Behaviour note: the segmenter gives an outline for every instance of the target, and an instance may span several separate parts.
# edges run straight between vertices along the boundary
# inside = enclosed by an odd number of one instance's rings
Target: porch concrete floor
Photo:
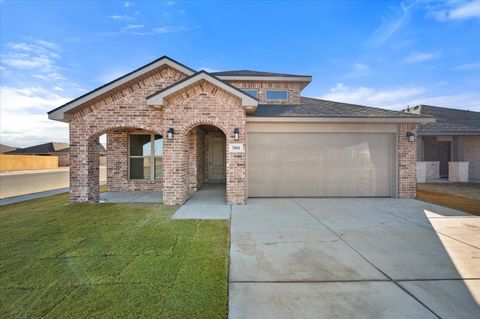
[[[163,197],[163,192],[152,192],[134,191],[132,192],[105,192],[100,194],[100,202],[103,203],[162,203]]]
[[[208,183],[204,185],[188,199],[186,203],[182,205],[172,217],[172,219],[230,219],[231,205],[226,205],[226,185],[223,183]]]

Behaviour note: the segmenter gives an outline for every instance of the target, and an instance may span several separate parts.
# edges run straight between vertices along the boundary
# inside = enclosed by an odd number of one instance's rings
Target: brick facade
[[[133,133],[152,134],[152,132],[140,130],[128,129],[115,129],[107,132],[107,143],[108,147],[107,152],[107,190],[112,192],[129,191],[162,191],[163,185],[163,179],[145,180],[133,180],[129,179],[129,161],[128,146],[129,134]]]
[[[83,110],[73,114],[70,124],[70,143],[71,147],[70,164],[70,198],[72,202],[98,201],[98,139],[100,135],[106,133],[111,136],[110,140],[114,145],[117,138],[117,147],[122,138],[119,130],[143,130],[157,134],[164,135],[163,122],[163,110],[153,108],[147,105],[145,97],[173,84],[187,76],[168,66],[164,66],[147,76],[143,77],[133,84],[123,87],[107,96],[93,102]],[[116,164],[110,160],[110,166],[117,165],[106,169],[110,170],[109,189],[120,191],[125,191],[133,189],[147,189],[145,181],[133,182],[123,181],[116,186],[112,173],[121,172],[125,177],[125,163]],[[120,162],[129,160],[124,158],[117,158]],[[125,148],[121,148],[119,152],[124,155]],[[152,185],[151,190],[158,189],[157,185]],[[114,149],[109,146],[107,142],[107,149]],[[110,158],[115,155],[110,152]],[[123,138],[125,142],[125,134]]]
[[[234,86],[242,89],[247,88],[254,89],[258,89],[258,99],[260,103],[271,104],[300,104],[300,91],[304,88],[305,84],[300,82],[280,82],[258,81],[226,81]],[[267,100],[265,96],[265,89],[288,89],[288,100],[284,101],[272,100]]]
[[[223,136],[226,141],[226,203],[231,204],[245,204],[247,196],[246,153],[228,153],[228,145],[232,143],[243,144],[246,150],[246,114],[240,98],[204,80],[197,81],[192,85],[166,97],[162,107],[147,106],[146,97],[183,79],[186,75],[168,66],[164,66],[137,80],[93,101],[81,111],[71,114],[70,129],[71,156],[70,197],[72,202],[98,201],[99,171],[98,137],[102,134],[107,133],[107,187],[109,191],[163,191],[163,203],[175,205],[182,203],[208,180],[208,136]],[[172,140],[163,139],[163,179],[151,180],[129,180],[128,135],[135,131],[141,131],[147,134],[158,134],[166,137],[168,128],[173,128],[175,133]],[[407,124],[398,124],[398,196],[404,198],[414,198],[416,194],[416,150],[415,143],[407,140],[406,131],[415,131],[415,125]],[[231,81],[230,83],[240,88],[259,88],[259,102],[265,103],[264,91],[268,88],[287,88],[289,92],[289,100],[283,103],[296,104],[300,102],[300,93],[304,84],[293,82]],[[233,130],[239,128],[240,136],[238,141],[233,140]],[[219,131],[204,130],[201,125],[215,126]]]
[[[226,136],[226,146],[230,143],[245,143],[245,129],[246,115],[239,98],[214,86],[206,81],[201,81],[167,98],[164,108],[164,128],[174,128],[175,136],[173,140],[164,140],[164,203],[173,204],[183,203],[189,197],[189,144],[188,133],[200,125],[209,125],[214,126],[221,130]],[[226,178],[227,204],[246,204],[246,153],[231,153],[227,152],[226,159]],[[240,129],[240,141],[233,141],[233,131],[236,127]]]
[[[398,179],[397,183],[398,185],[398,198],[416,198],[416,142],[409,142],[405,132],[410,131],[416,134],[416,124],[399,124],[398,127],[397,141]]]

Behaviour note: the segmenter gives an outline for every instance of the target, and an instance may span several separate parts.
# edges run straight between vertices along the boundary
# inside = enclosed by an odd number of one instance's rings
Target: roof
[[[199,81],[204,80],[213,84],[238,97],[242,100],[242,106],[244,106],[249,110],[254,110],[258,104],[258,100],[250,95],[239,89],[233,86],[202,70],[182,80],[147,97],[147,105],[155,105],[162,106],[164,102],[164,98],[189,86]]]
[[[306,86],[313,78],[309,75],[301,75],[269,72],[249,70],[233,70],[231,71],[211,72],[210,74],[217,77],[222,80],[229,80],[252,81],[271,81],[304,82]]]
[[[360,105],[332,101],[305,97],[300,97],[300,104],[290,105],[282,105],[260,104],[255,113],[250,116],[259,117],[301,117],[356,118],[423,118],[429,118],[428,116],[408,113]]]
[[[230,71],[226,71],[214,72],[209,73],[211,74],[218,77],[219,76],[255,76],[274,77],[278,76],[283,77],[307,77],[310,75],[297,75],[293,74],[277,73],[260,71],[248,70],[234,70]]]
[[[69,118],[64,115],[69,111],[74,111],[86,103],[123,85],[155,69],[164,65],[168,65],[188,75],[195,73],[194,70],[174,60],[167,56],[163,56],[131,72],[93,90],[71,101],[48,112],[49,119],[51,119],[68,122]]]
[[[8,152],[8,154],[47,154],[65,152],[70,152],[70,147],[68,143],[50,142],[46,143],[18,149]],[[100,153],[106,152],[105,147],[100,143],[98,149]]]
[[[436,117],[436,122],[422,125],[417,129],[417,134],[422,135],[480,135],[480,112],[439,107],[438,106],[424,105],[417,105],[417,106],[403,110],[408,114],[418,114],[432,116]]]
[[[14,150],[18,149],[17,147],[13,147],[1,144],[0,145],[0,154],[6,153]]]

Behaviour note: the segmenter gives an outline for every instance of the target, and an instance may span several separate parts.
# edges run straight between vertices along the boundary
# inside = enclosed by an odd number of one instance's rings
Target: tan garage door
[[[394,150],[395,134],[375,133],[248,133],[248,193],[249,197],[355,196],[392,196],[394,192],[394,177],[395,159]]]

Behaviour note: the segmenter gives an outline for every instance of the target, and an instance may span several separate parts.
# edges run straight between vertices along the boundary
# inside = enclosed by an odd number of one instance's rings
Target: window
[[[269,100],[287,100],[288,98],[288,91],[286,90],[266,90],[265,93],[266,99]]]
[[[243,89],[244,92],[251,96],[255,98],[258,98],[258,90],[256,89]]]
[[[163,140],[160,135],[146,134],[131,134],[129,137],[129,178],[134,179],[153,180],[159,178],[163,175],[162,155],[163,153]]]

